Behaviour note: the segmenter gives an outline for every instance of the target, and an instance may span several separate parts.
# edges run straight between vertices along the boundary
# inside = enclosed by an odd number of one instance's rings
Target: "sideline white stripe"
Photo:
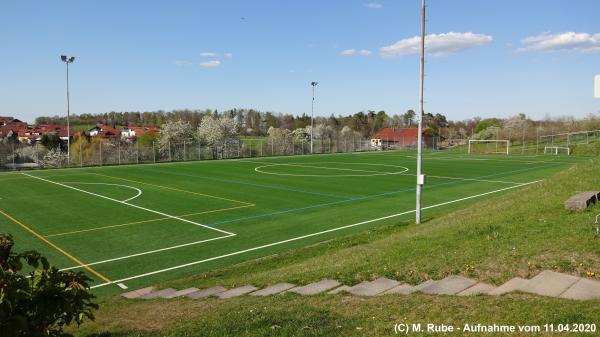
[[[305,235],[264,245],[243,250],[205,259],[184,264],[167,268],[146,273],[128,277],[113,281],[113,283],[117,283],[140,278],[191,266],[245,253],[270,247],[315,236],[361,225],[374,222],[392,218],[408,214],[415,212],[415,210],[408,211],[391,215],[344,226],[331,229],[315,233]],[[491,194],[524,186],[540,182],[541,180],[525,183],[496,190],[475,195],[424,207],[421,209],[429,209],[466,200],[472,199]],[[102,287],[112,283],[103,283],[91,287],[92,289]]]
[[[125,256],[98,261],[82,265],[79,265],[71,267],[60,269],[62,271],[82,268],[85,266],[89,266],[111,262],[126,259],[144,255],[146,255],[165,251],[184,247],[198,244],[213,241],[231,237],[236,235],[228,235],[224,236],[208,239],[187,243],[173,246],[154,250],[133,254]]]
[[[216,228],[208,226],[189,220],[157,211],[129,203],[128,202],[115,199],[109,197],[84,190],[71,186],[39,177],[31,175],[26,173],[22,173],[22,174],[30,177],[36,179],[61,186],[81,192],[99,197],[108,200],[132,207],[143,210],[149,212],[157,214],[184,222],[223,233],[232,236],[237,234],[229,232]]]
[[[452,177],[447,176],[427,175],[426,174],[427,177],[454,180],[474,181],[479,182],[501,183],[505,184],[509,184],[518,185],[523,183],[521,182],[504,181],[498,180],[489,180],[473,178]],[[403,174],[406,175],[416,176],[416,174]]]

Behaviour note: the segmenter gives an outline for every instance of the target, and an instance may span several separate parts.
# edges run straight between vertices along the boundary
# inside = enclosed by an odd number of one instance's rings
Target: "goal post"
[[[556,155],[563,154],[570,155],[570,149],[569,147],[551,146],[545,146],[544,149],[544,154],[552,154]]]
[[[469,140],[468,145],[468,154],[474,153],[495,154],[502,154],[509,155],[510,151],[510,140]]]

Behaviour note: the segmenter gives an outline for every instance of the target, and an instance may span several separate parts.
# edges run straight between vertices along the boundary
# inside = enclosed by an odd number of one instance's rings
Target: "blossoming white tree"
[[[161,131],[160,136],[158,140],[159,149],[161,153],[169,153],[171,145],[181,144],[184,142],[189,142],[195,139],[195,134],[193,128],[189,122],[185,122],[181,120],[174,122],[167,122],[161,126]]]

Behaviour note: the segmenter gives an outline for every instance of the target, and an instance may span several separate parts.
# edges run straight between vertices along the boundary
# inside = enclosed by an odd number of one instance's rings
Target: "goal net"
[[[468,147],[468,153],[497,154],[501,154],[508,155],[510,150],[510,140],[469,140]]]
[[[559,155],[559,154],[566,155],[570,155],[570,149],[569,147],[549,146],[545,146],[544,149],[544,154],[548,154]]]

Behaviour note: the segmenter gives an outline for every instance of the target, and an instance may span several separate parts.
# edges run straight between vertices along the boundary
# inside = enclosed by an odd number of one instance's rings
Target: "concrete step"
[[[326,279],[303,286],[290,289],[288,292],[296,293],[302,295],[315,295],[334,288],[340,285],[338,281]]]
[[[194,287],[191,288],[183,289],[167,295],[161,296],[162,297],[168,299],[172,298],[181,297],[199,291],[199,289]]]
[[[251,293],[248,295],[255,296],[268,296],[280,293],[287,290],[292,288],[296,286],[295,285],[290,283],[278,283],[273,285],[272,285],[260,290]]]
[[[395,287],[388,290],[382,294],[379,295],[390,294],[398,294],[407,295],[412,293],[415,291],[415,287],[411,285],[404,283],[406,284],[401,284]]]
[[[575,276],[559,273],[552,271],[545,270],[528,281],[525,285],[520,288],[521,291],[546,296],[557,297],[578,281],[581,279]]]
[[[341,286],[334,289],[328,292],[328,294],[336,294],[342,292],[348,292],[348,290],[352,288],[352,287],[345,285],[341,285]]]
[[[522,287],[527,284],[528,280],[518,277],[516,277],[512,279],[492,290],[487,293],[490,295],[502,295],[510,292],[517,291],[521,290]]]
[[[255,291],[259,289],[257,288],[252,285],[246,285],[244,286],[235,288],[222,292],[212,295],[222,299],[226,299],[241,296]]]
[[[178,290],[171,288],[167,288],[165,289],[164,289],[152,292],[139,297],[139,298],[144,299],[152,299],[169,295],[176,292]]]
[[[186,295],[186,297],[193,299],[200,299],[208,297],[222,292],[227,291],[227,289],[221,286],[216,286],[211,288],[200,290],[196,292]]]
[[[122,297],[129,299],[135,299],[148,294],[154,291],[156,289],[153,287],[145,287],[147,288],[142,288],[137,290],[131,291],[121,294]]]
[[[374,296],[382,293],[388,290],[398,286],[400,284],[398,281],[385,278],[384,276],[373,281],[362,284],[357,285],[347,290],[350,293],[359,296]]]
[[[491,291],[495,289],[497,287],[486,283],[480,282],[456,294],[459,296],[470,296],[474,295],[487,294]]]
[[[414,291],[415,292],[419,292],[423,289],[430,286],[435,284],[440,281],[430,279],[430,280],[425,281],[413,287]]]
[[[600,298],[600,282],[595,280],[585,279],[582,278],[570,287],[558,297],[569,299],[580,300],[588,300]]]
[[[476,284],[477,281],[458,275],[450,275],[443,279],[422,288],[420,291],[427,294],[448,295],[453,295],[466,289]]]

